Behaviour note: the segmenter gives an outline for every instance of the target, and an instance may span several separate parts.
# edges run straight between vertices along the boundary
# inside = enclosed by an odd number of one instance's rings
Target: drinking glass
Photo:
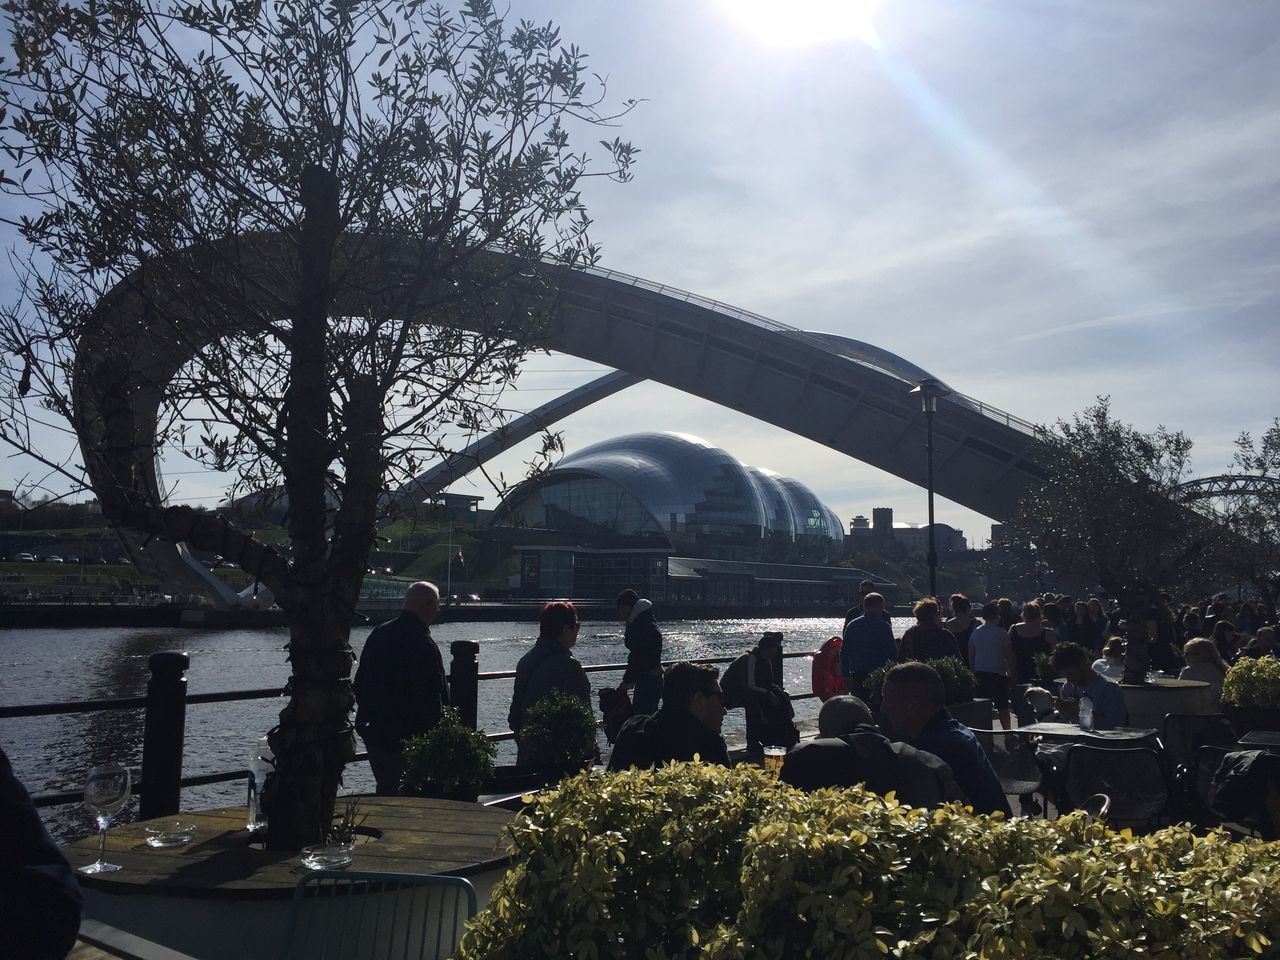
[[[787,752],[786,747],[776,746],[764,746],[764,769],[775,778],[780,778],[782,768]]]
[[[121,866],[105,862],[105,847],[108,830],[113,816],[124,807],[130,797],[131,773],[127,767],[115,763],[91,768],[87,776],[84,791],[84,804],[94,812],[100,835],[99,855],[96,862],[79,868],[81,872],[92,874],[120,871]]]

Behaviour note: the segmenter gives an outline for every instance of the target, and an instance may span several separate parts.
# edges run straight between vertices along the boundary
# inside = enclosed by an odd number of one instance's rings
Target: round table
[[[298,880],[307,872],[296,852],[268,850],[254,843],[245,826],[245,808],[237,807],[186,813],[112,828],[108,836],[106,860],[123,868],[110,874],[77,874],[85,895],[85,915],[194,957],[274,960],[279,955],[290,901]],[[426,798],[360,796],[359,811],[368,815],[349,870],[463,876],[472,882],[482,905],[511,860],[502,838],[515,813],[476,804]],[[194,840],[180,847],[152,848],[143,841],[148,824],[176,820],[196,826]],[[63,848],[73,868],[95,861],[99,842],[95,834]]]
[[[1151,727],[1162,730],[1165,714],[1182,714],[1201,715],[1221,712],[1221,708],[1213,697],[1208,683],[1203,681],[1159,678],[1143,684],[1120,684],[1124,697],[1130,725],[1137,727]]]

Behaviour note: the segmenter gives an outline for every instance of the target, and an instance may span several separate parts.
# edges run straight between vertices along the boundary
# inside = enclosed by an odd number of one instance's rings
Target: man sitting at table
[[[859,698],[841,694],[825,701],[818,715],[818,738],[794,747],[789,751],[781,771],[781,780],[808,792],[825,787],[843,787],[861,784],[882,796],[892,791],[900,801],[912,807],[931,807],[962,798],[949,766],[937,757],[904,743],[893,743],[876,728],[870,711]]]
[[[890,736],[900,738],[919,750],[934,754],[950,766],[956,782],[975,812],[987,814],[999,811],[1010,817],[1012,812],[998,777],[979,742],[970,729],[957,721],[946,708],[943,681],[935,669],[923,663],[909,662],[895,666],[887,675],[883,686],[881,716]]]
[[[1119,685],[1103,677],[1093,670],[1085,650],[1075,643],[1061,643],[1052,654],[1053,668],[1066,678],[1061,697],[1055,704],[1063,722],[1078,722],[1081,697],[1088,697],[1092,704],[1093,730],[1107,730],[1127,725],[1128,715],[1123,693]]]
[[[720,733],[725,715],[724,695],[718,682],[719,670],[714,666],[681,662],[673,665],[666,671],[662,684],[662,701],[660,709],[654,714],[638,714],[627,721],[620,729],[608,767],[609,771],[620,771],[630,767],[651,768],[673,761],[690,761],[697,757],[702,761],[728,766],[729,760],[726,743]]]

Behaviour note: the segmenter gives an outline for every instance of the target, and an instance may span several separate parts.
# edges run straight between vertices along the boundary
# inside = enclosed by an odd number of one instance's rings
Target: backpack
[[[721,688],[724,694],[725,707],[729,709],[745,707],[747,697],[747,675],[750,653],[744,653],[733,661],[726,669],[721,678]]]

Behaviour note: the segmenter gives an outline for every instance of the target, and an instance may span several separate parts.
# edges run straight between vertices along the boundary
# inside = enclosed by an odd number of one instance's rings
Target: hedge
[[[468,960],[527,960],[534,957],[619,958],[910,958],[1179,958],[1280,957],[1280,857],[1280,845],[1170,827],[1145,837],[1110,830],[1077,812],[1054,821],[977,816],[955,805],[935,810],[912,809],[859,788],[803,794],[748,766],[731,770],[700,764],[674,764],[657,771],[581,774],[535,800],[509,830],[517,860],[466,933],[459,956]]]

